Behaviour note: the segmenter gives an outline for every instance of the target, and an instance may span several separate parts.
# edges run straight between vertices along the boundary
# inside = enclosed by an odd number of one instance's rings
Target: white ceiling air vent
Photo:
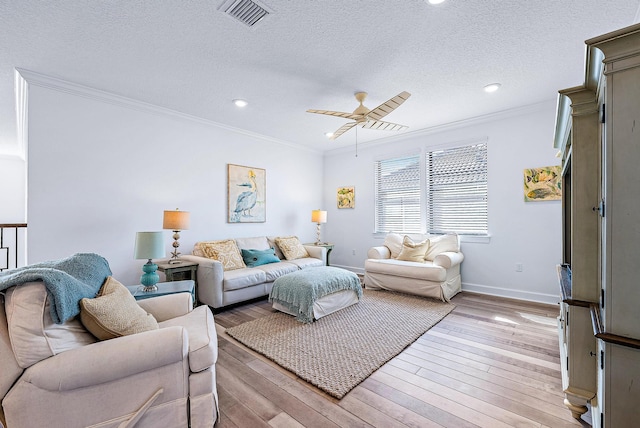
[[[250,27],[253,27],[265,17],[271,13],[267,8],[253,0],[228,0],[224,2],[220,8],[223,12],[236,20]]]

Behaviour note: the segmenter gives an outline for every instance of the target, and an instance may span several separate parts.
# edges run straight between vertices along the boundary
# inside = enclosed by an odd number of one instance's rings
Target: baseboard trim
[[[478,284],[467,283],[463,282],[462,285],[462,291],[466,291],[474,293],[483,294],[499,297],[503,297],[553,305],[558,305],[560,302],[560,295],[533,292],[529,291],[517,290]],[[348,270],[360,275],[364,275],[365,271],[364,268],[333,264],[332,266]]]
[[[560,295],[541,293],[526,291],[509,289],[484,285],[467,283],[463,282],[462,285],[462,291],[466,291],[476,293],[502,297],[555,305],[559,304],[560,300]]]
[[[331,266],[348,270],[360,275],[364,275],[365,271],[364,268],[360,268],[351,266],[338,265],[334,264],[335,265],[331,265]]]

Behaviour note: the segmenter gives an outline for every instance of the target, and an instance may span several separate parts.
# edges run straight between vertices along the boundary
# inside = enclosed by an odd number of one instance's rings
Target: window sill
[[[489,244],[491,240],[491,235],[460,235],[460,243],[472,243]],[[374,233],[372,238],[377,239],[384,240],[387,234],[388,233]],[[418,235],[414,234],[410,233],[407,235]]]

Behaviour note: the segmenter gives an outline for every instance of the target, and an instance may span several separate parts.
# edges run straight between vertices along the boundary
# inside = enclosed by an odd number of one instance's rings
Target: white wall
[[[76,252],[95,252],[107,258],[116,278],[127,284],[138,283],[144,261],[132,259],[136,231],[161,230],[163,210],[179,208],[191,212],[191,229],[181,233],[181,250],[189,254],[195,241],[248,236],[295,234],[305,241],[314,240],[315,227],[310,221],[310,211],[320,205],[322,196],[322,154],[237,132],[206,122],[128,100],[67,84],[62,88],[51,87],[50,82],[29,82],[28,196],[29,214],[28,253],[30,263],[65,257]],[[227,167],[229,163],[266,169],[267,189],[267,221],[263,223],[228,224],[226,220],[227,198]],[[165,231],[168,254],[171,249],[171,231]]]
[[[26,222],[26,165],[24,160],[16,156],[6,156],[0,155],[0,183],[3,183],[0,187],[0,223],[22,223]]]
[[[525,203],[523,197],[523,169],[559,164],[552,143],[555,119],[555,102],[551,101],[499,115],[415,134],[380,145],[358,147],[358,157],[354,157],[354,151],[329,153],[325,156],[324,177],[324,207],[328,212],[328,221],[323,227],[323,239],[336,244],[331,256],[331,263],[362,272],[367,251],[370,246],[382,244],[383,237],[374,237],[374,161],[426,149],[431,146],[479,138],[488,138],[488,214],[490,243],[463,242],[462,247],[465,257],[462,267],[463,289],[517,298],[555,303],[558,299],[555,265],[561,261],[561,201]],[[336,188],[351,185],[356,187],[356,209],[336,209]],[[523,272],[516,272],[516,263],[523,263]]]

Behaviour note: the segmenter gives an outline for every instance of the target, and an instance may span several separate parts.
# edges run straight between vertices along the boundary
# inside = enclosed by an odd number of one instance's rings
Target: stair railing
[[[6,224],[0,223],[0,271],[20,267],[26,264],[25,256],[27,223],[8,223]]]

